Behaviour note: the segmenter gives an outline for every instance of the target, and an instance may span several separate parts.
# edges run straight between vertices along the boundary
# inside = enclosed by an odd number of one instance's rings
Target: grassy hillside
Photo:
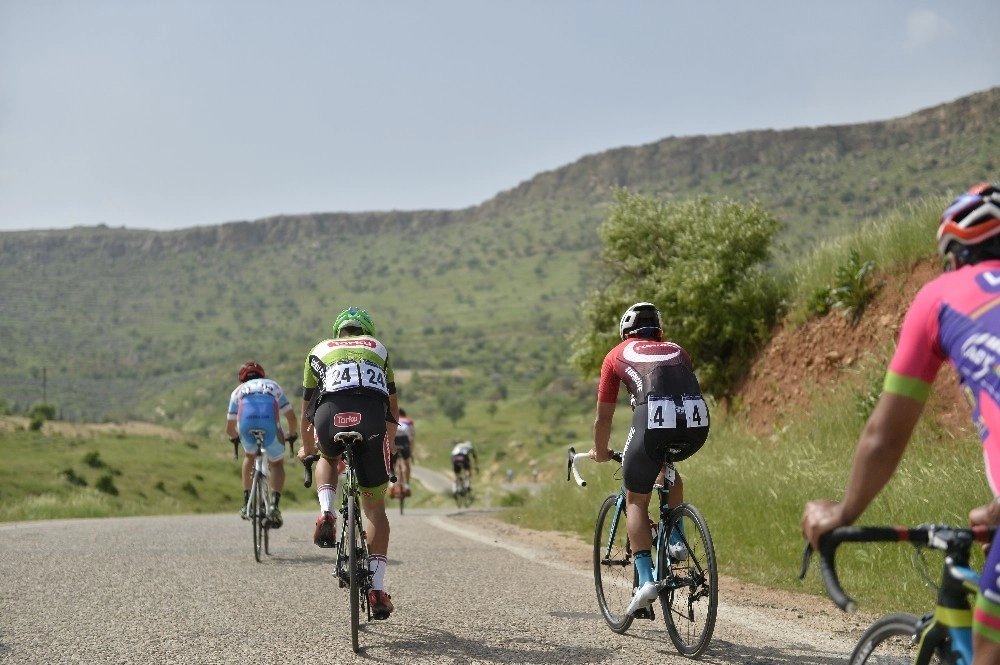
[[[844,369],[844,379],[831,387],[805,380],[797,387],[804,405],[763,438],[747,431],[741,418],[716,404],[711,438],[703,450],[681,465],[687,499],[697,504],[711,525],[722,573],[751,583],[821,593],[816,571],[803,583],[796,578],[803,543],[797,526],[806,499],[839,496],[845,481],[851,452],[871,403],[870,387],[877,384],[891,347],[892,327],[882,326],[886,339],[871,339],[869,360]],[[477,482],[490,490],[491,504],[511,506],[507,518],[522,526],[576,532],[585,543],[591,537],[596,511],[605,493],[617,490],[612,465],[585,467],[590,486],[584,491],[565,481],[566,446],[588,449],[594,394],[593,385],[527,376],[520,386],[501,371],[487,379],[466,377],[466,367],[406,370],[403,387],[417,424],[417,463],[447,473],[449,441],[458,437],[476,440],[483,471]],[[158,431],[104,433],[70,423],[47,423],[40,432],[27,431],[22,420],[19,429],[0,428],[0,446],[6,458],[0,474],[0,521],[107,515],[233,511],[239,496],[238,464],[231,459],[231,446],[217,433]],[[968,508],[987,501],[990,495],[982,470],[981,448],[971,428],[954,427],[931,411],[923,420],[898,475],[862,519],[865,524],[963,523]],[[786,323],[792,329],[814,287],[829,284],[855,248],[864,260],[876,260],[883,294],[896,294],[898,280],[934,254],[930,228],[942,202],[934,197],[909,210],[881,218],[859,233],[826,243],[791,266],[787,274],[797,282]],[[864,611],[925,611],[933,597],[910,562],[909,546],[846,549],[838,558],[845,588],[856,595]],[[436,406],[432,396],[438,385],[457,385],[460,380],[470,396],[465,417],[453,424]],[[299,485],[301,467],[290,466],[283,505],[288,509],[314,509],[314,496]],[[219,385],[199,395],[171,396],[175,400],[212,399],[214,424],[223,426],[218,394],[232,379],[204,374]],[[542,490],[539,496],[498,488],[509,468],[516,482],[529,482],[536,468]],[[441,505],[442,499],[418,488],[414,505]],[[617,417],[612,441],[621,442],[628,419]],[[498,394],[500,385],[512,386],[504,399]],[[930,555],[930,569],[940,563]],[[835,311],[827,320],[841,319]]]
[[[713,137],[670,138],[647,146],[615,149],[537,176],[481,205],[464,210],[287,216],[165,233],[101,227],[0,234],[0,363],[0,397],[19,414],[42,399],[55,405],[61,418],[76,421],[148,420],[191,433],[221,433],[224,403],[240,363],[253,356],[293,394],[299,382],[304,355],[343,307],[360,304],[372,314],[401,374],[401,399],[414,415],[436,424],[449,436],[465,437],[482,428],[475,416],[487,414],[497,445],[524,439],[560,440],[589,417],[591,390],[567,366],[566,334],[578,325],[579,304],[594,283],[598,225],[605,219],[612,185],[672,198],[703,194],[747,200],[760,196],[786,226],[781,240],[793,248],[834,236],[918,193],[944,194],[996,173],[1000,88],[901,119],[846,127],[750,132]],[[443,398],[466,400],[468,415],[453,424],[441,415]],[[782,262],[793,261],[802,249],[783,255]]]

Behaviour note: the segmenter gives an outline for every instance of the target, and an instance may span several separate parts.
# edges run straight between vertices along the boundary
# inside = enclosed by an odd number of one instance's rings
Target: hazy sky
[[[0,0],[0,231],[98,225],[165,230],[294,213],[469,207],[544,172],[607,149],[650,143],[666,137],[863,122],[893,118],[1000,85],[1000,3],[996,0],[840,0],[836,2],[716,0],[411,0],[407,1],[265,0]]]

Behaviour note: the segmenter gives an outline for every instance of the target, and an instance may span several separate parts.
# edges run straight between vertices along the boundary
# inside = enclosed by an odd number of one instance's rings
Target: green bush
[[[62,471],[60,475],[71,485],[75,486],[82,487],[87,485],[87,480],[78,475],[71,467]]]
[[[756,351],[767,338],[780,313],[784,289],[767,266],[773,255],[773,243],[781,225],[756,202],[746,206],[728,200],[714,201],[704,197],[684,202],[665,202],[619,190],[609,218],[600,228],[604,274],[599,282],[607,286],[591,294],[583,306],[584,329],[573,341],[574,363],[584,375],[596,375],[606,352],[619,341],[618,321],[627,307],[638,301],[650,301],[660,309],[665,325],[665,337],[680,344],[690,353],[704,390],[717,396],[728,395],[732,385],[745,373]]]
[[[95,484],[96,489],[104,493],[115,496],[119,495],[119,490],[114,484],[112,476],[109,474],[100,477]]]
[[[862,263],[859,251],[851,248],[847,263],[838,267],[835,276],[836,284],[830,291],[830,299],[834,308],[842,310],[851,320],[855,324],[859,321],[865,309],[875,296],[884,283],[870,284],[870,277],[875,268],[875,262],[870,260]]]
[[[84,463],[93,468],[97,469],[104,468],[106,465],[100,457],[99,452],[93,451],[84,456]]]

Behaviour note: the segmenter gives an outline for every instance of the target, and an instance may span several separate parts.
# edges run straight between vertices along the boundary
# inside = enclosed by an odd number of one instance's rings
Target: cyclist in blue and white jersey
[[[264,449],[268,457],[273,497],[268,516],[272,528],[280,528],[282,524],[279,502],[285,479],[284,465],[285,435],[280,426],[280,416],[285,415],[288,427],[287,436],[293,440],[297,435],[298,425],[294,411],[284,391],[277,382],[266,378],[264,368],[252,359],[241,366],[238,373],[240,384],[231,392],[227,416],[227,433],[233,443],[241,442],[245,452],[242,468],[244,499],[240,512],[242,518],[247,519],[246,506],[249,496],[256,457],[256,441],[250,433],[250,429],[263,429],[266,433],[264,437]]]

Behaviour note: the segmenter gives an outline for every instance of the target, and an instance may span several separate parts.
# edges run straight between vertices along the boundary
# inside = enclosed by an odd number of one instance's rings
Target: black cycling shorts
[[[397,435],[394,440],[397,451],[396,456],[400,457],[405,460],[409,460],[411,456],[410,441],[409,437],[405,435]]]
[[[314,421],[318,445],[322,455],[327,458],[338,457],[344,449],[333,442],[333,435],[346,431],[357,431],[364,436],[364,444],[356,461],[359,487],[373,489],[385,485],[389,479],[389,449],[386,434],[387,403],[378,397],[353,393],[331,393],[323,396],[315,412]]]
[[[626,489],[632,492],[645,494],[651,492],[656,479],[666,461],[676,462],[686,459],[701,449],[707,439],[709,432],[707,406],[704,413],[699,415],[704,419],[704,426],[687,428],[686,420],[678,410],[677,427],[666,429],[648,429],[649,417],[648,404],[642,403],[635,406],[631,426],[623,454],[623,483]]]
[[[455,474],[459,474],[464,470],[468,471],[471,470],[471,459],[469,455],[458,454],[452,456],[453,469]]]

